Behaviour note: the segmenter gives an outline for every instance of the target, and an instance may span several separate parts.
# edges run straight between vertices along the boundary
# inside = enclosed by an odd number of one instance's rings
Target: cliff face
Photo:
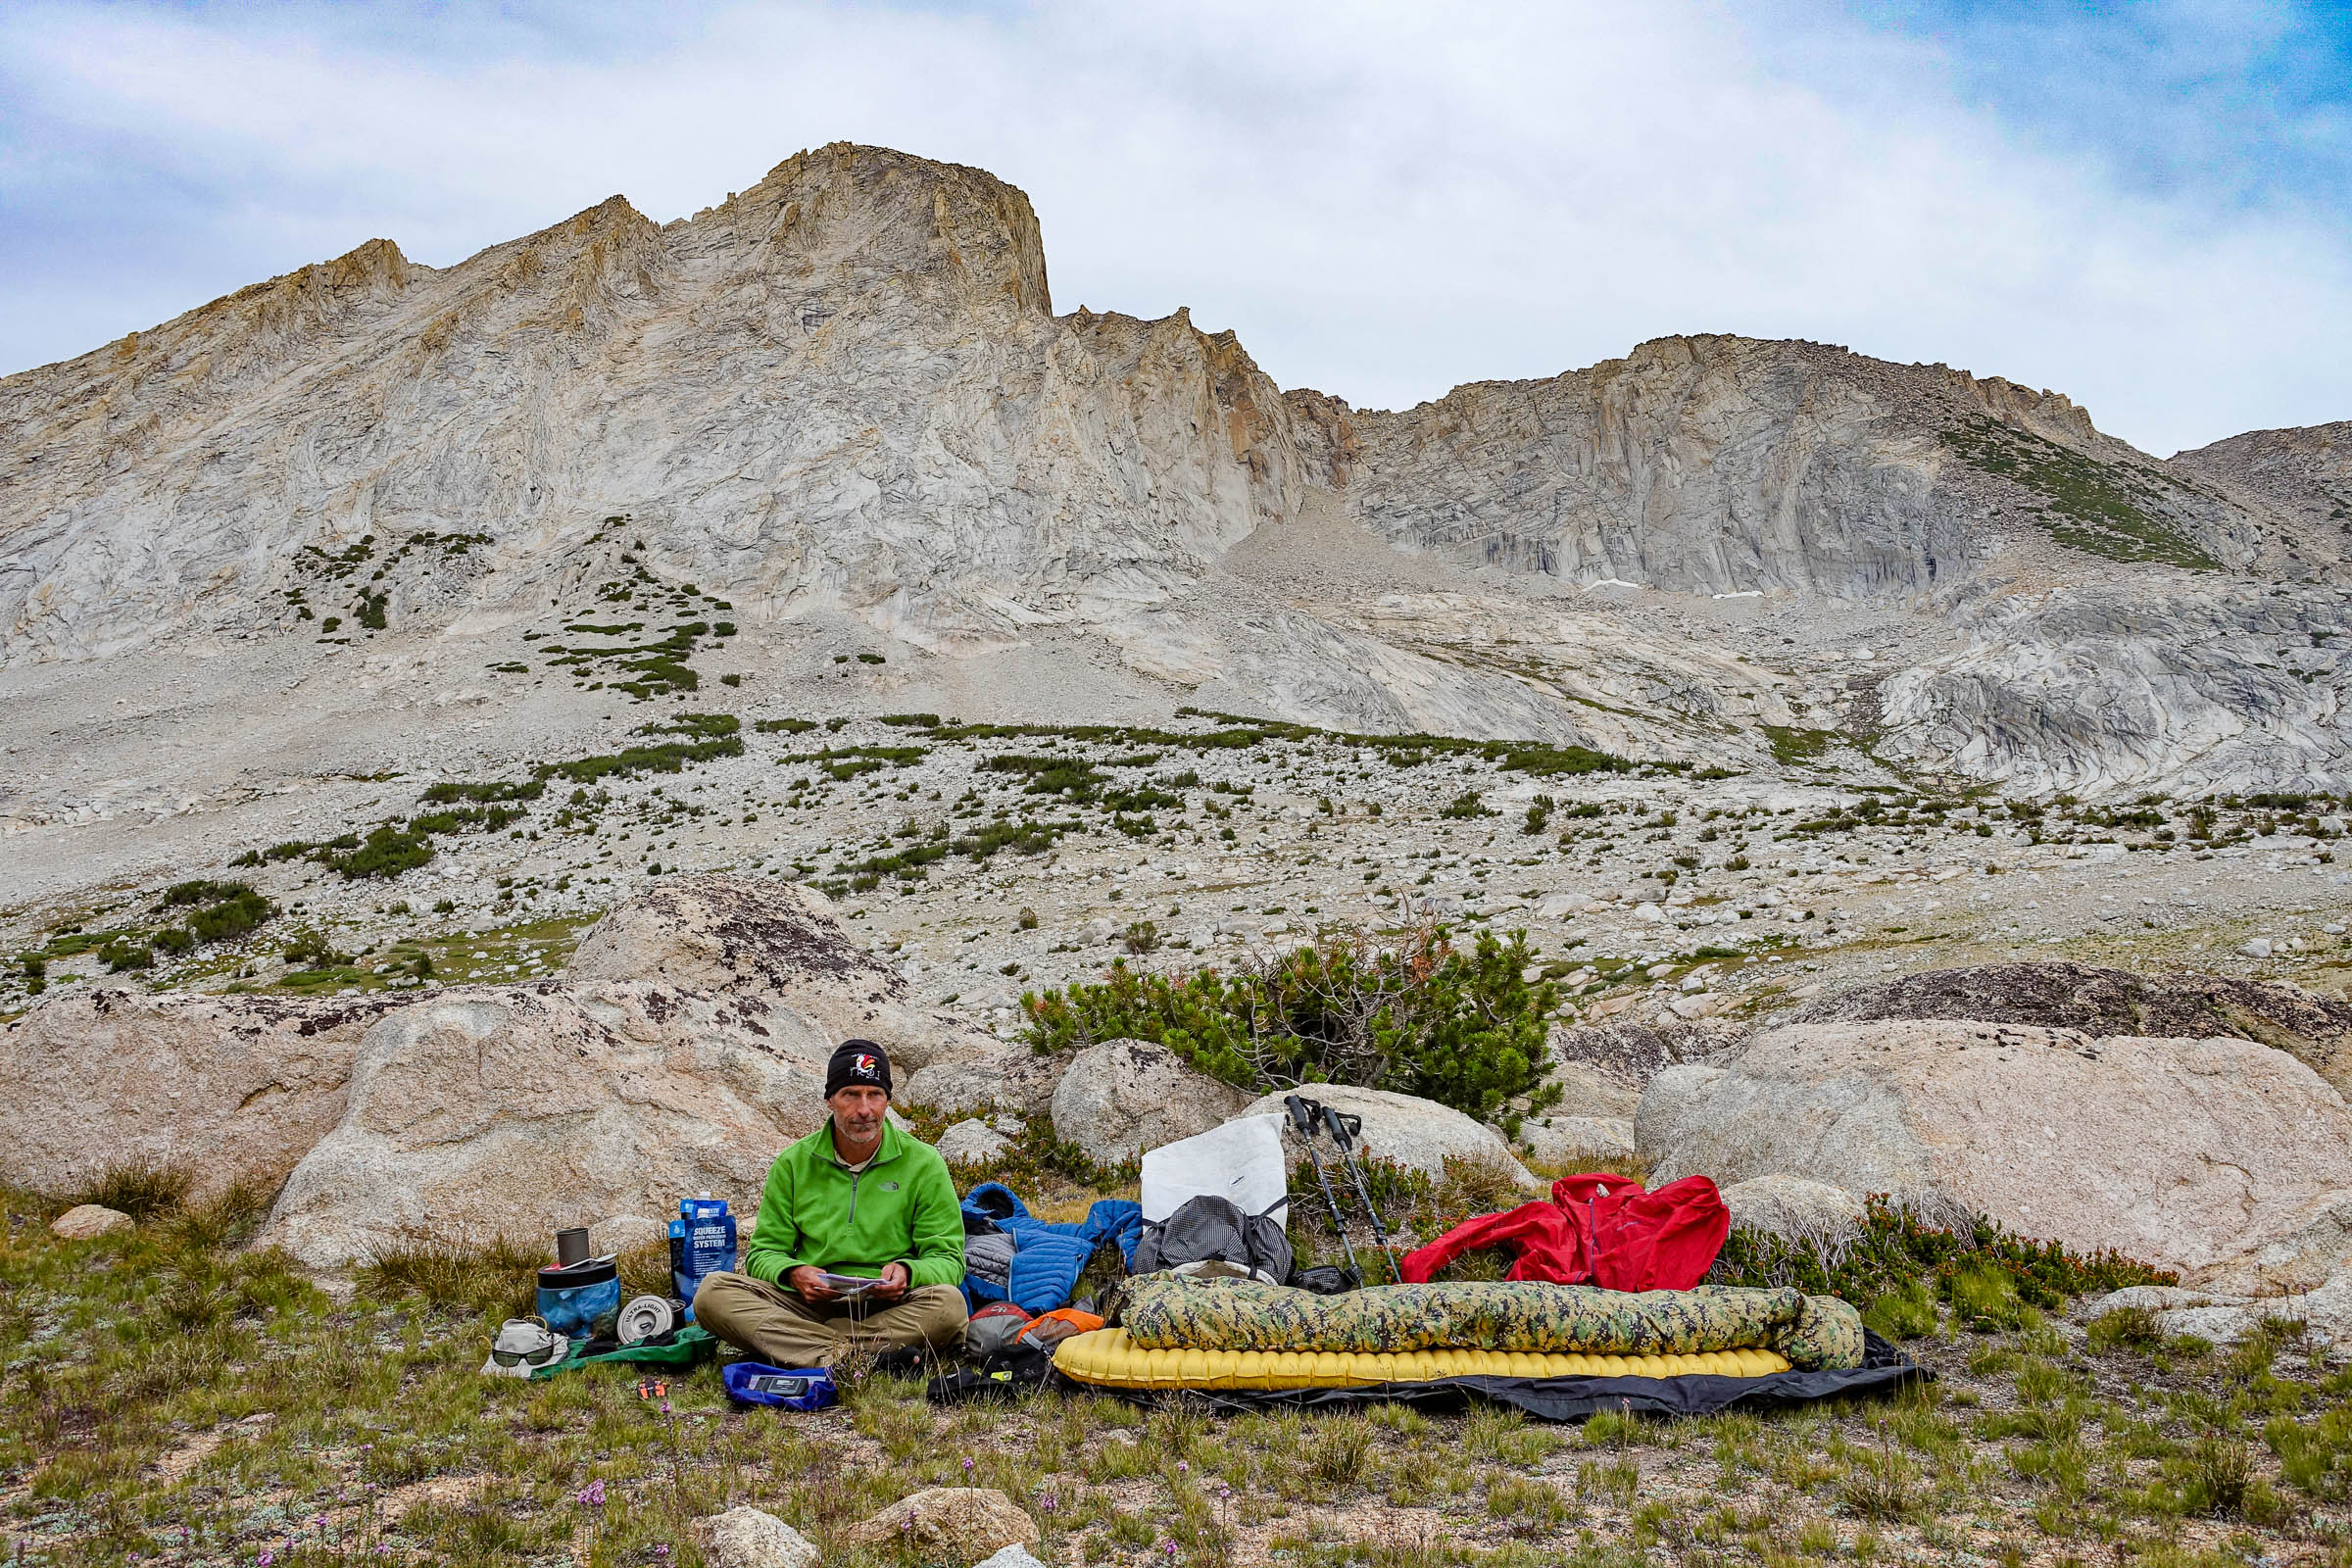
[[[105,655],[182,626],[263,632],[286,619],[272,602],[306,544],[331,551],[371,533],[487,535],[455,581],[396,577],[392,612],[462,606],[477,616],[575,589],[609,564],[586,544],[606,517],[625,516],[657,572],[736,595],[755,615],[838,605],[923,644],[987,646],[1021,626],[1161,597],[1224,545],[1296,507],[1303,481],[1277,392],[1235,344],[1172,319],[1053,316],[1041,237],[1026,197],[986,173],[873,149],[835,146],[797,156],[719,207],[659,228],[618,198],[440,272],[406,262],[387,241],[247,290],[90,355],[0,382],[0,629],[9,659]]]
[[[2113,558],[2209,564],[2212,557],[2249,559],[2255,538],[2231,508],[2093,429],[2086,414],[2066,398],[1937,367],[1897,367],[1816,344],[1709,336],[1655,339],[1619,360],[1544,381],[1476,383],[1407,412],[1355,414],[1348,507],[1396,541],[1468,549],[1496,564],[1586,582],[1626,581],[1682,593],[1778,592],[1872,600],[1931,593],[1969,581],[1991,556],[2052,538]]]
[[[1820,344],[1674,336],[1549,381],[1475,383],[1404,412],[1359,411],[1319,392],[1276,389],[1230,332],[1053,307],[1039,222],[1023,193],[983,172],[843,143],[797,155],[712,209],[659,226],[618,198],[438,270],[383,240],[237,293],[74,360],[0,380],[0,666],[101,658],[177,638],[260,643],[319,633],[305,592],[360,593],[375,634],[495,639],[606,606],[622,579],[714,600],[751,627],[845,622],[955,659],[1073,635],[1167,691],[1323,723],[1573,740],[1670,757],[1766,756],[1759,725],[1850,725],[1924,768],[2078,793],[2181,776],[2221,787],[2269,769],[2346,776],[2330,673],[2266,668],[2261,645],[2328,620],[2352,523],[2352,425],[2253,433],[2163,463],[2102,434],[2070,399],[1937,366],[1892,366]],[[1717,597],[1755,600],[1783,623],[1750,636],[1685,616]],[[1830,669],[1854,638],[1877,645],[1867,681]]]
[[[2280,555],[2297,559],[2340,560],[2352,538],[2352,420],[2304,427],[2252,431],[2174,456],[2169,466],[2194,475],[2252,507],[2268,507],[2285,521],[2294,536]]]

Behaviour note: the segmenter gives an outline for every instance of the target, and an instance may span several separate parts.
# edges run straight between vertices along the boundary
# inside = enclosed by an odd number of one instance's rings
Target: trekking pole
[[[1318,1107],[1325,1125],[1338,1150],[1369,1217],[1382,1253],[1389,1263],[1393,1279],[1399,1284],[1403,1283],[1399,1266],[1373,1202],[1362,1170],[1354,1155],[1353,1141],[1361,1126],[1360,1115],[1345,1115],[1326,1104]]]
[[[1324,1109],[1319,1103],[1302,1100],[1298,1094],[1285,1097],[1284,1104],[1308,1152],[1351,1271],[1359,1282],[1364,1278],[1348,1237],[1343,1215],[1314,1143],[1315,1119]]]

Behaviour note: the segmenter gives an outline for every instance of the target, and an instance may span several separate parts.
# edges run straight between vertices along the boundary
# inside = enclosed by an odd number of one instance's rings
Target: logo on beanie
[[[888,1095],[891,1085],[891,1064],[883,1049],[872,1041],[855,1039],[844,1042],[828,1059],[824,1091],[827,1099],[848,1086],[873,1087]]]

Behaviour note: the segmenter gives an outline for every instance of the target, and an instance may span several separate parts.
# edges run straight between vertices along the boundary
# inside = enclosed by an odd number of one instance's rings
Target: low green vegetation
[[[2183,487],[2171,476],[2145,466],[2103,463],[2030,431],[1979,415],[1956,430],[1940,432],[1941,441],[1970,466],[2012,482],[2040,499],[2039,521],[2054,539],[2071,548],[2120,561],[2162,563],[2199,570],[2218,570],[2220,564],[2193,541],[2148,509]]]
[[[582,690],[618,690],[641,702],[697,691],[702,678],[690,662],[706,638],[721,641],[737,634],[733,621],[701,618],[709,612],[733,611],[732,603],[705,594],[693,584],[668,584],[655,576],[633,551],[622,551],[615,561],[623,574],[599,583],[596,597],[615,614],[661,611],[688,616],[647,637],[648,620],[575,621],[561,626],[562,641],[544,640],[541,632],[526,633],[524,639],[535,643],[548,670],[566,673]],[[616,522],[610,518],[597,537],[601,541]],[[721,676],[727,685],[738,685],[741,677]]]
[[[1786,766],[1809,762],[1824,755],[1838,739],[1835,731],[1767,724],[1762,727],[1775,760]]]
[[[1014,819],[1000,817],[968,834],[956,837],[952,845],[956,852],[983,861],[1000,851],[1009,850],[1022,855],[1035,855],[1044,852],[1076,824],[1040,822],[1029,818]]]
[[[994,1487],[1031,1517],[1041,1561],[1132,1568],[1649,1568],[1660,1562],[1739,1568],[1908,1563],[2116,1563],[2154,1568],[2343,1561],[2352,1460],[2351,1381],[2295,1323],[2275,1323],[2229,1350],[2147,1332],[2084,1336],[2033,1312],[2011,1328],[1968,1329],[1950,1315],[1908,1346],[1938,1374],[1896,1397],[1675,1420],[1605,1410],[1581,1427],[1542,1425],[1495,1406],[1211,1409],[1200,1404],[1031,1392],[961,1406],[927,1403],[921,1383],[845,1367],[841,1406],[809,1416],[729,1406],[708,1366],[641,1398],[635,1369],[599,1366],[535,1383],[479,1376],[496,1324],[528,1308],[546,1239],[464,1241],[422,1232],[382,1250],[344,1280],[316,1280],[259,1240],[270,1194],[203,1183],[175,1168],[127,1164],[55,1196],[0,1190],[0,1517],[11,1567],[369,1563],[688,1568],[710,1562],[694,1521],[739,1503],[773,1512],[847,1568],[924,1568],[919,1551],[850,1541],[851,1527],[927,1486]],[[967,1180],[1005,1178],[1050,1218],[1075,1218],[1098,1197],[1133,1193],[1133,1171],[1103,1171],[1030,1129]],[[1513,1200],[1463,1172],[1401,1184],[1376,1169],[1375,1193],[1393,1224],[1434,1225],[1443,1211]],[[132,1212],[138,1229],[84,1244],[55,1239],[46,1221],[83,1200]],[[1336,1252],[1309,1171],[1294,1182],[1294,1234],[1310,1259]],[[621,1254],[624,1293],[662,1287],[660,1247]],[[910,1106],[918,1133],[935,1137],[945,1119]],[[1113,1277],[1100,1258],[1082,1290]]]
[[[429,786],[420,796],[420,803],[427,805],[446,805],[463,802],[477,805],[539,800],[545,791],[545,780],[541,778],[523,782],[498,781],[489,782],[444,781]]]
[[[1587,749],[1529,742],[1494,743],[1416,735],[1346,735],[1298,724],[1184,709],[1183,716],[1217,726],[1196,731],[1130,725],[969,724],[927,711],[885,714],[876,722],[908,734],[907,742],[835,744],[775,757],[778,764],[811,769],[789,782],[781,809],[801,809],[824,801],[826,785],[853,785],[909,803],[921,798],[922,780],[903,778],[950,748],[976,749],[991,741],[1026,741],[1024,749],[986,753],[976,760],[979,777],[945,808],[946,833],[934,817],[902,822],[883,836],[841,847],[819,888],[837,898],[892,887],[910,893],[950,855],[984,859],[1004,849],[1040,854],[1070,833],[1101,831],[1170,847],[1187,828],[1230,845],[1240,842],[1235,813],[1256,807],[1253,783],[1204,779],[1198,767],[1167,767],[1171,755],[1273,749],[1264,765],[1281,772],[1350,760],[1314,752],[1369,751],[1408,765],[1442,756],[1472,765],[1544,774],[1633,769],[1638,764]],[[850,720],[770,718],[755,721],[760,733],[839,732]],[[1328,792],[1317,797],[1325,817],[1381,815],[1380,801],[1343,802]],[[1020,796],[1071,810],[1069,815],[1046,816],[1003,796],[1006,783]],[[1459,814],[1494,815],[1472,793]]]
[[[1578,746],[1536,745],[1527,743],[1503,743],[1499,749],[1499,761],[1504,770],[1524,772],[1537,777],[1570,776],[1599,772],[1622,772],[1634,770],[1636,764],[1629,759]],[[1492,760],[1498,755],[1494,742],[1483,753]],[[1672,768],[1673,764],[1654,763],[1649,765]]]
[[[2054,1243],[2018,1238],[1981,1215],[1967,1230],[1940,1229],[1873,1197],[1860,1235],[1828,1248],[1735,1230],[1709,1277],[1716,1284],[1796,1286],[1812,1294],[1838,1296],[1864,1309],[1871,1324],[1889,1339],[1910,1339],[1936,1329],[1939,1303],[1958,1327],[1981,1333],[2021,1328],[2031,1312],[2062,1309],[2073,1298],[2137,1285],[2172,1285],[2179,1278],[2109,1251],[2082,1257]]]
[[[926,747],[866,745],[826,748],[814,753],[790,755],[778,760],[783,762],[816,762],[823,773],[837,782],[844,782],[888,768],[901,768],[919,761],[930,754]]]
[[[179,883],[167,890],[156,910],[162,915],[186,911],[177,942],[165,944],[159,931],[157,944],[182,954],[197,945],[236,940],[257,929],[277,912],[276,906],[246,883],[230,881],[198,880]]]
[[[299,621],[318,618],[308,600],[309,590],[355,581],[356,599],[345,612],[319,620],[320,641],[347,643],[352,639],[332,635],[345,627],[367,635],[386,630],[390,624],[390,607],[396,583],[416,580],[417,570],[449,569],[476,547],[495,543],[488,533],[447,534],[426,530],[397,541],[364,579],[359,576],[363,567],[377,560],[378,537],[371,533],[334,552],[318,545],[305,545],[296,555],[293,567],[308,581],[282,592],[286,607]],[[412,557],[421,558],[417,566],[402,569]]]
[[[1380,754],[1392,765],[1413,768],[1440,758],[1475,756],[1512,771],[1543,777],[1632,771],[1641,765],[1628,759],[1575,745],[1556,745],[1532,741],[1483,741],[1425,734],[1364,734],[1319,730],[1312,726],[1275,722],[1184,709],[1179,712],[1253,727],[1261,738],[1289,740],[1325,740]],[[1654,763],[1648,765],[1673,769],[1675,764]]]
[[[148,914],[160,924],[113,927],[91,933],[73,925],[54,932],[40,949],[19,955],[17,967],[27,996],[41,996],[48,984],[48,965],[53,961],[94,952],[110,973],[151,970],[161,953],[164,961],[183,959],[205,947],[240,942],[279,913],[277,906],[243,881],[191,880],[167,888]]]
[[[1644,765],[1674,770],[1674,764],[1646,763],[1578,746],[1525,741],[1485,741],[1422,734],[1364,734],[1326,730],[1310,725],[1215,712],[1187,707],[1179,710],[1179,716],[1209,720],[1223,727],[1198,732],[1127,725],[959,724],[942,721],[929,730],[936,741],[982,739],[1057,739],[1089,744],[1203,752],[1246,750],[1271,742],[1325,742],[1375,753],[1397,766],[1416,766],[1441,757],[1475,757],[1508,769],[1541,777],[1629,771]],[[934,714],[896,715],[885,722],[910,722],[933,718]]]
[[[1124,785],[1099,770],[1098,764],[1073,757],[1006,755],[992,756],[981,763],[982,771],[1014,774],[1024,779],[1023,794],[1048,796],[1070,805],[1094,805],[1114,813],[1145,812],[1157,808],[1184,809],[1186,797],[1149,783]],[[1122,767],[1149,766],[1159,760],[1155,757],[1106,760],[1101,766]]]
[[[297,566],[306,573],[331,581],[346,580],[373,556],[375,537],[371,534],[338,551],[331,552],[318,545],[304,545],[297,554]]]
[[[629,747],[616,754],[606,754],[542,765],[536,771],[539,778],[561,777],[577,784],[591,784],[612,776],[646,772],[680,772],[687,764],[743,754],[739,719],[731,714],[682,713],[670,719],[640,725],[635,733],[657,738],[648,744]]]
[[[232,992],[264,990],[299,995],[319,995],[351,990],[362,993],[412,988],[429,981],[452,985],[479,982],[513,982],[557,976],[596,914],[589,912],[539,919],[521,919],[481,932],[401,937],[375,949],[356,954],[341,951],[320,931],[305,930],[286,943],[280,956],[292,968],[272,983],[235,982],[224,988]]]
[[[372,825],[365,834],[351,830],[323,842],[286,841],[263,851],[249,851],[229,862],[240,867],[303,857],[350,880],[393,878],[430,861],[437,855],[432,838],[471,831],[494,832],[505,829],[529,814],[521,804],[486,804],[421,810],[409,817],[394,817]],[[426,805],[460,801],[519,802],[537,798],[543,785],[446,783],[430,786],[421,799]]]
[[[602,678],[582,683],[589,689],[616,688],[640,700],[698,690],[701,676],[689,662],[701,639],[712,630],[708,622],[698,619],[674,625],[654,642],[542,644],[540,652],[548,657],[548,668],[568,670],[577,675],[601,671]],[[582,624],[564,628],[575,638],[597,635],[627,636],[639,623],[630,623],[630,627],[612,629]]]

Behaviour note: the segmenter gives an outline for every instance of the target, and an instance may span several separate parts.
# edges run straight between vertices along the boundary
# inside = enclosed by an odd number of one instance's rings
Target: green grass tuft
[[[141,1158],[112,1165],[73,1194],[73,1204],[96,1204],[127,1214],[134,1220],[144,1222],[178,1210],[195,1185],[195,1173],[184,1165]]]
[[[418,1298],[429,1303],[501,1318],[525,1313],[534,1301],[537,1270],[555,1260],[546,1246],[496,1237],[484,1242],[423,1236],[379,1250],[356,1271],[361,1291],[378,1298]]]

